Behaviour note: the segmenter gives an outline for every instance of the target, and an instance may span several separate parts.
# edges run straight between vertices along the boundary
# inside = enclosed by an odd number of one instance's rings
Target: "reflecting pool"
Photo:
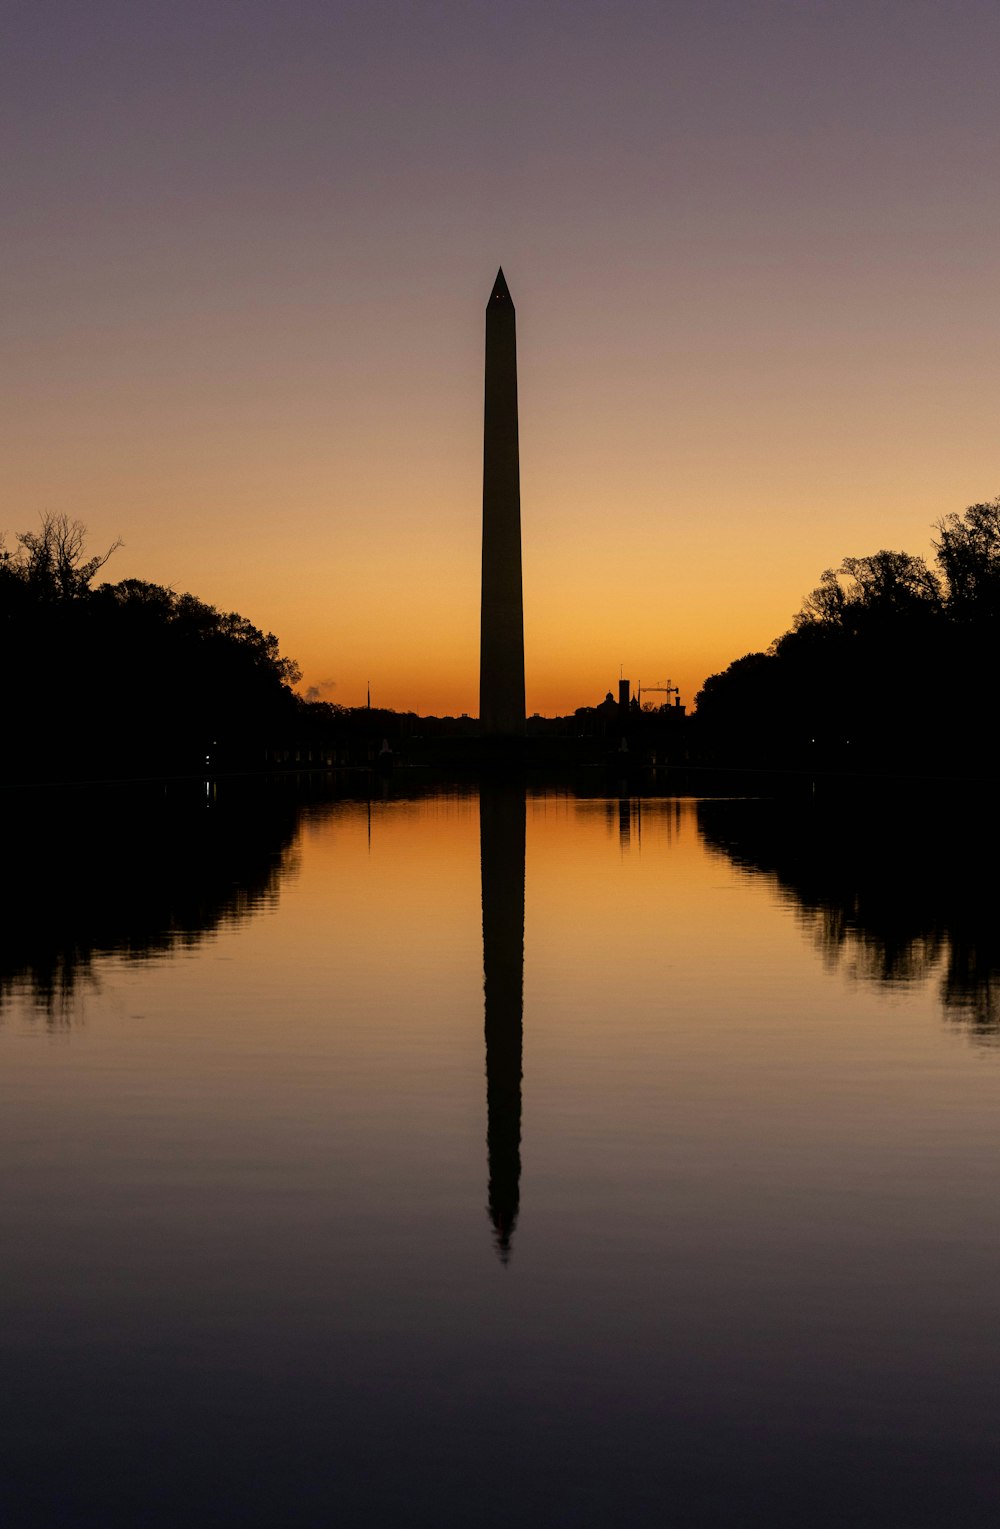
[[[795,802],[457,787],[418,794],[394,781],[359,799],[282,784],[8,799],[8,918],[0,951],[3,1422],[0,1510],[5,1526],[171,1525],[918,1526],[996,1523],[1000,1404],[1000,941],[975,868],[992,865],[992,836],[942,828],[947,812]]]

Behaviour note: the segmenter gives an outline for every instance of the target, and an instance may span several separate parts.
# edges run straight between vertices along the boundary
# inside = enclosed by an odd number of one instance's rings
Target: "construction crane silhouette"
[[[668,698],[672,694],[679,697],[679,688],[672,685],[669,678],[665,684],[661,684],[643,687],[637,684],[637,695],[638,703],[641,709],[643,693],[664,693]],[[669,699],[664,703],[669,705]]]

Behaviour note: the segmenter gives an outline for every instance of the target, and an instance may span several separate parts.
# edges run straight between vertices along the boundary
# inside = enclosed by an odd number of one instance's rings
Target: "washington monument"
[[[497,737],[525,734],[525,703],[515,313],[515,309],[503,274],[499,269],[486,312],[480,699],[480,722],[483,735]]]

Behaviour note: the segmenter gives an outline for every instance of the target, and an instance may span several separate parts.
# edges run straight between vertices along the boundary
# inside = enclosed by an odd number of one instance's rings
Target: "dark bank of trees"
[[[302,704],[290,688],[299,675],[294,663],[280,654],[278,641],[238,614],[221,612],[192,596],[136,579],[96,584],[96,577],[118,545],[101,555],[87,556],[84,527],[64,516],[48,515],[37,532],[19,533],[13,547],[0,547],[0,655],[2,659],[4,739],[1,772],[7,779],[55,779],[63,777],[189,772],[203,766],[206,756],[238,762],[276,732],[293,731]]]
[[[697,699],[697,726],[703,755],[728,762],[804,768],[935,770],[991,768],[994,698],[1000,645],[1000,498],[946,517],[936,525],[934,567],[909,553],[883,550],[866,557],[847,557],[837,570],[826,570],[787,631],[764,653],[749,653],[707,680]]]

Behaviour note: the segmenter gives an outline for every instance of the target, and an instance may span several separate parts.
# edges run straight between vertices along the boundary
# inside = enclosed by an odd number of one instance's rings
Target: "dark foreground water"
[[[287,787],[249,793],[221,784],[198,793],[8,800],[8,916],[0,961],[0,1215],[3,1235],[0,1517],[5,1528],[210,1525],[879,1526],[993,1525],[1000,1510],[1000,992],[990,834],[956,829],[949,803],[857,807],[495,792],[303,802]]]

